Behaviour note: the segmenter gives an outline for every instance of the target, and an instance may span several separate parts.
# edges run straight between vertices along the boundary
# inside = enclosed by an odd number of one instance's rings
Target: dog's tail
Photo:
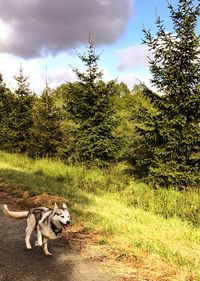
[[[6,204],[5,203],[2,207],[2,209],[4,213],[7,217],[18,219],[19,217],[19,219],[22,218],[26,218],[29,212],[27,211],[18,211],[20,212],[11,211],[9,210]]]

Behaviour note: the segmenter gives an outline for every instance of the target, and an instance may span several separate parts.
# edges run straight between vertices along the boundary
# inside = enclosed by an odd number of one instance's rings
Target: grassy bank
[[[200,280],[200,272],[199,268],[200,260],[200,231],[198,227],[199,220],[200,198],[200,193],[190,191],[179,192],[175,190],[154,190],[147,186],[141,183],[136,183],[128,176],[124,172],[125,164],[113,165],[106,169],[88,169],[83,166],[66,166],[61,161],[39,160],[32,160],[20,155],[13,155],[0,152],[0,177],[1,179],[21,186],[24,190],[28,190],[31,195],[35,195],[46,193],[53,195],[60,195],[65,197],[74,215],[74,223],[78,224],[84,222],[85,228],[89,231],[98,231],[103,234],[100,243],[105,245],[114,251],[118,251],[123,256],[134,256],[138,250],[147,252],[158,257],[165,260],[170,264],[178,267],[185,273],[178,277],[171,280],[189,280],[188,274],[195,275],[196,280]],[[162,280],[169,280],[171,279],[159,279]]]

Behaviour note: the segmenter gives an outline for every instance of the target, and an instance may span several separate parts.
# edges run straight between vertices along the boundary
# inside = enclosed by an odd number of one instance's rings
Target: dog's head
[[[53,213],[53,218],[55,223],[56,221],[56,224],[60,224],[65,230],[70,223],[71,223],[70,214],[67,207],[65,203],[63,203],[62,208],[59,208],[55,202]]]

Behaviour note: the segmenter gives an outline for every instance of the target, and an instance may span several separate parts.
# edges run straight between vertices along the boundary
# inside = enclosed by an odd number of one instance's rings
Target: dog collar
[[[57,228],[52,222],[51,224],[51,228],[55,235],[57,236],[59,236],[57,235],[62,233],[62,227],[61,229],[57,229]]]

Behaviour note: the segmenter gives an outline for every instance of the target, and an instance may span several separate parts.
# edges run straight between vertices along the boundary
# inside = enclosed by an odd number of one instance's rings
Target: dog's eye
[[[61,218],[64,218],[64,215],[61,215]]]

